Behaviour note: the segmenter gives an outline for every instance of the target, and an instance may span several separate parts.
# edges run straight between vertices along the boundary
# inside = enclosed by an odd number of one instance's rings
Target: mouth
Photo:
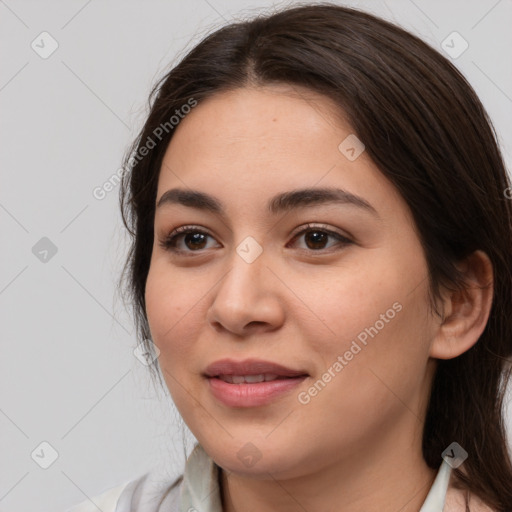
[[[249,375],[237,375],[223,374],[216,376],[210,378],[216,378],[228,383],[233,384],[251,384],[255,383],[268,382],[277,380],[292,379],[297,378],[297,377],[285,376],[274,374],[268,373],[263,374]],[[304,376],[305,377],[307,375],[299,375],[298,377]]]
[[[211,364],[205,369],[204,376],[209,377],[220,378],[228,382],[237,383],[241,383],[246,382],[250,383],[268,381],[278,379],[299,377],[309,375],[306,371],[301,369],[299,370],[289,368],[277,363],[256,359],[249,359],[241,361],[237,361],[230,359],[222,359]],[[235,379],[233,381],[225,380],[231,378]]]
[[[275,363],[253,359],[239,362],[231,360],[220,360],[207,367],[204,376],[208,379],[210,392],[217,400],[230,407],[251,407],[264,405],[283,397],[299,385],[310,375],[306,371],[291,369]]]

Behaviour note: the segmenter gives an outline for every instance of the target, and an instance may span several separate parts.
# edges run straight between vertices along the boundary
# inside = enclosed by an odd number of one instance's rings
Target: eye
[[[306,228],[294,235],[293,240],[294,241],[303,236],[306,245],[305,250],[310,250],[316,252],[338,245],[343,246],[353,243],[351,240],[339,233],[333,231],[322,226],[316,226],[309,223]],[[330,246],[331,247],[325,247],[330,237],[338,240],[338,243]]]
[[[202,249],[208,249],[208,238],[214,238],[203,230],[194,226],[183,226],[174,230],[167,236],[158,243],[165,250],[177,253],[196,252],[201,252]],[[337,240],[337,244],[332,244],[331,247],[336,245],[345,246],[353,243],[350,239],[338,233],[324,227],[310,224],[292,236],[292,243],[303,236],[307,247],[301,249],[315,252],[319,252],[325,249],[330,249],[326,245],[330,238]]]
[[[197,252],[202,249],[206,248],[208,237],[212,238],[208,233],[194,226],[183,226],[176,229],[158,243],[159,245],[166,250],[173,252]],[[182,241],[185,245],[185,249],[178,243]]]

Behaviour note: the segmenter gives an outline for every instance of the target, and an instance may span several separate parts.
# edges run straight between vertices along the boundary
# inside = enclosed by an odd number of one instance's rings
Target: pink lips
[[[256,359],[249,359],[242,361],[237,361],[230,359],[222,359],[211,364],[205,369],[205,374],[210,377],[215,377],[221,375],[255,375],[268,373],[275,374],[284,377],[294,377],[302,375],[307,375],[307,372],[303,370],[294,370],[275,363]]]
[[[300,370],[294,370],[272,362],[254,359],[250,359],[242,361],[236,361],[229,359],[225,359],[214,362],[206,368],[205,375],[208,379],[210,390],[213,396],[228,406],[235,407],[252,407],[267,404],[279,396],[293,389],[309,376],[306,371]],[[269,374],[278,375],[278,379],[261,382],[241,383],[226,382],[218,376],[252,376]]]

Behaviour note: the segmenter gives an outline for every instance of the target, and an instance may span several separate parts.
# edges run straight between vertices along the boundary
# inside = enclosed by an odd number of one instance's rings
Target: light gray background
[[[165,393],[154,390],[145,368],[133,354],[136,343],[132,321],[115,294],[115,286],[128,245],[118,212],[118,187],[100,201],[91,194],[120,168],[121,156],[143,123],[149,88],[177,57],[211,30],[241,14],[249,14],[281,3],[261,0],[113,1],[42,1],[0,0],[0,51],[1,165],[0,212],[2,247],[0,273],[1,348],[0,367],[0,510],[13,512],[61,510],[158,466],[168,466],[170,478],[182,472],[184,460],[179,416]],[[511,0],[459,1],[383,0],[372,2],[343,2],[375,13],[412,31],[443,52],[441,42],[455,30],[470,44],[467,50],[454,61],[477,91],[495,124],[509,168],[512,145],[512,73],[510,65],[512,6]],[[60,46],[51,56],[44,60],[30,46],[44,30],[50,33]],[[48,237],[58,250],[45,264],[31,250],[42,237]],[[37,464],[51,461],[51,450],[41,442],[48,442],[59,456],[47,470]],[[188,450],[195,438],[184,428]]]

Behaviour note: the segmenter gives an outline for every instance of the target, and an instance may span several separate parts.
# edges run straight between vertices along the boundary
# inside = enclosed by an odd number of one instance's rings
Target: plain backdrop
[[[58,511],[162,465],[171,477],[182,472],[184,462],[183,441],[190,451],[194,440],[165,392],[154,389],[146,367],[133,355],[136,342],[133,322],[116,293],[116,284],[128,247],[119,212],[117,187],[100,200],[92,194],[120,168],[122,155],[143,123],[150,87],[179,57],[209,32],[234,19],[284,4],[260,0],[138,0],[90,0],[44,1],[0,0],[0,139],[1,178],[0,197],[1,246],[0,285],[1,338],[0,377],[0,511]],[[469,46],[454,62],[473,85],[495,124],[509,168],[512,148],[512,69],[510,65],[512,8],[511,0],[434,1],[418,0],[383,0],[371,2],[342,2],[377,14],[408,29],[444,53],[442,42],[456,30]],[[509,407],[507,428],[512,431]]]

